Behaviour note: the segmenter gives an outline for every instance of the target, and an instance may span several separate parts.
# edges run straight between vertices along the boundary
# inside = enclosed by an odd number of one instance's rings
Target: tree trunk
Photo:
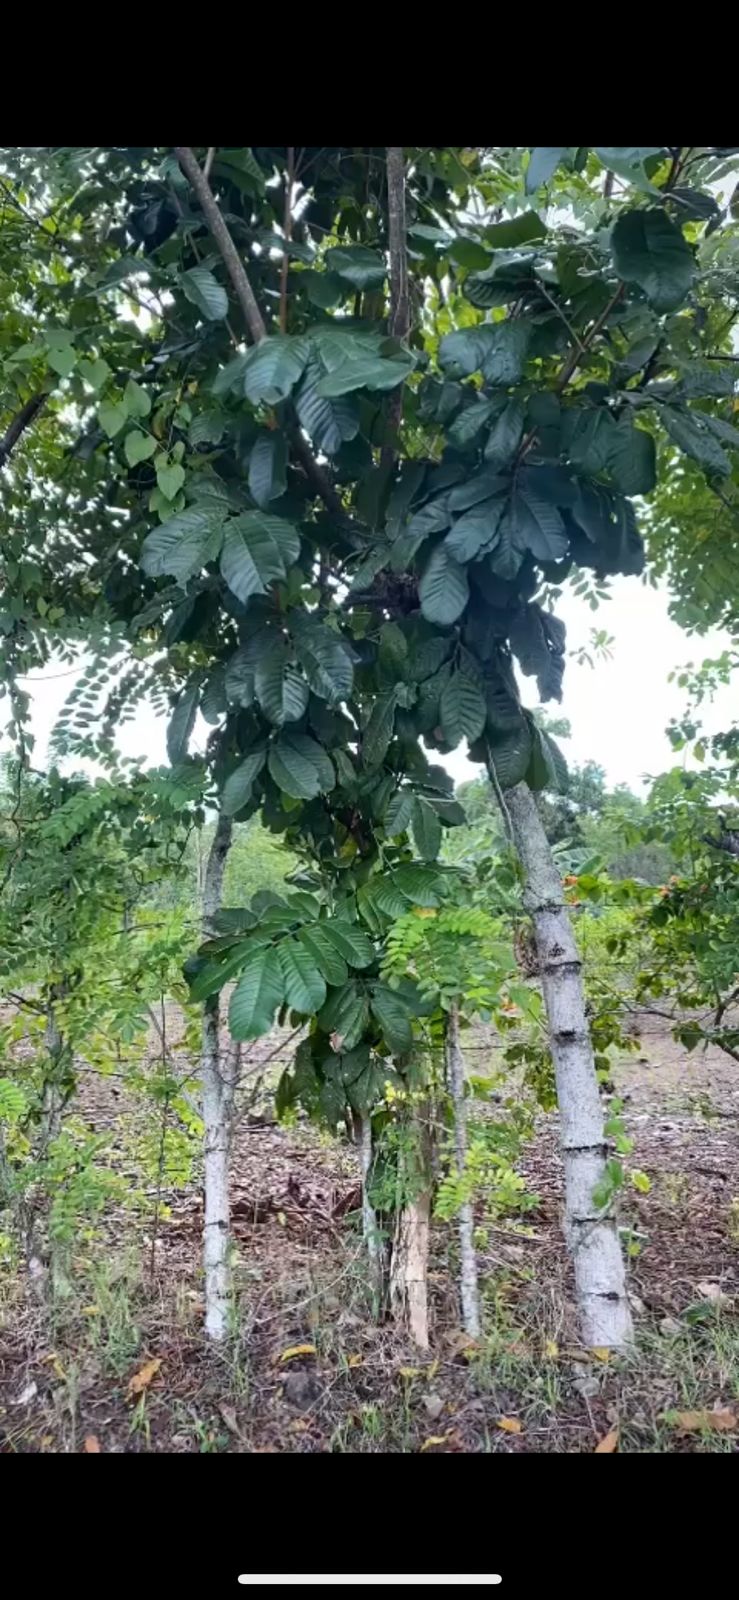
[[[229,1169],[233,1102],[238,1071],[236,1054],[223,1055],[220,1044],[220,997],[213,994],[204,1004],[201,1068],[204,1131],[204,1221],[205,1327],[207,1337],[221,1344],[228,1336],[231,1290],[229,1258],[230,1226]],[[233,832],[232,820],[220,814],[209,854],[204,879],[202,911],[204,937],[213,936],[215,916],[221,904],[224,872]]]
[[[534,923],[540,977],[548,1018],[559,1105],[566,1194],[566,1234],[573,1259],[582,1337],[585,1345],[618,1348],[627,1345],[634,1335],[626,1290],[624,1263],[615,1219],[594,1205],[593,1193],[604,1177],[607,1152],[600,1097],[587,1018],[580,960],[557,871],[534,796],[525,782],[500,793],[493,765],[489,771],[525,872],[524,904]]]
[[[401,1152],[399,1179],[402,1187],[408,1186],[410,1193],[398,1210],[392,1254],[390,1277],[390,1305],[394,1319],[406,1328],[420,1349],[427,1350],[429,1346],[428,1289],[428,1265],[432,1185],[431,1141],[429,1122],[429,1105],[418,1108],[414,1128],[417,1147],[413,1161]]]
[[[376,1312],[379,1311],[383,1293],[383,1246],[379,1233],[376,1215],[369,1196],[369,1183],[373,1161],[373,1148],[371,1116],[367,1114],[355,1114],[355,1125],[361,1175],[363,1235],[367,1249],[370,1283]]]
[[[47,1004],[44,1043],[51,1069],[45,1072],[42,1093],[39,1145],[41,1156],[45,1155],[49,1146],[60,1134],[64,1097],[59,1078],[61,1060],[64,1050],[64,1042],[58,1021],[55,1003],[63,994],[63,986],[52,986]]]
[[[474,1241],[474,1213],[472,1201],[465,1201],[458,1211],[458,1229],[460,1253],[460,1294],[463,1330],[473,1338],[478,1338],[481,1331],[477,1262]],[[458,1009],[455,1003],[450,1009],[447,1020],[446,1041],[448,1083],[453,1108],[456,1168],[459,1176],[464,1173],[467,1153],[466,1105],[465,1094],[465,1064],[460,1042]]]

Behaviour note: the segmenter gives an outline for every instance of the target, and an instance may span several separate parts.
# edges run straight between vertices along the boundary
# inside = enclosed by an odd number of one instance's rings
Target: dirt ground
[[[72,1280],[51,1313],[29,1299],[18,1278],[0,1266],[0,1448],[6,1452],[147,1452],[592,1451],[598,1446],[633,1451],[739,1451],[739,1068],[717,1050],[687,1055],[661,1019],[644,1017],[638,1054],[619,1064],[614,1073],[634,1151],[629,1158],[652,1182],[649,1194],[629,1189],[621,1209],[629,1246],[629,1284],[638,1335],[636,1352],[623,1361],[579,1349],[568,1263],[561,1235],[562,1173],[555,1116],[543,1118],[521,1169],[538,1203],[521,1219],[490,1226],[480,1256],[487,1336],[475,1350],[460,1336],[453,1269],[453,1227],[434,1226],[431,1271],[432,1352],[426,1359],[368,1316],[356,1215],[358,1197],[355,1151],[304,1126],[277,1128],[263,1109],[243,1109],[233,1145],[233,1206],[239,1330],[227,1355],[214,1358],[201,1339],[200,1223],[202,1202],[197,1182],[165,1194],[160,1220],[119,1212],[105,1224],[104,1239],[79,1240]],[[86,1075],[80,1105],[91,1127],[117,1130],[123,1117],[114,1082]],[[250,1074],[276,1045],[268,1040],[248,1060]],[[294,1045],[279,1042],[273,1072]]]

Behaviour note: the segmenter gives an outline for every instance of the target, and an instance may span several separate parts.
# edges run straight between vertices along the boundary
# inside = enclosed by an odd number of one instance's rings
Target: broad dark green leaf
[[[286,443],[284,434],[276,430],[262,430],[258,436],[252,449],[249,461],[249,491],[256,504],[264,510],[273,499],[279,498],[286,491]]]
[[[484,231],[485,239],[492,249],[514,249],[545,238],[548,230],[545,223],[536,211],[528,210],[517,217],[487,226]]]
[[[326,999],[326,983],[306,944],[293,936],[281,941],[277,948],[284,982],[285,997],[288,1005],[297,1012],[312,1016],[320,1010]]]
[[[544,612],[537,604],[528,604],[520,609],[510,625],[509,634],[511,647],[518,660],[525,675],[536,675],[540,699],[544,701],[561,698],[561,689],[564,666],[565,627],[553,614]]]
[[[523,376],[533,324],[525,317],[492,324],[481,371],[486,381],[491,384],[507,387],[519,383]]]
[[[563,451],[574,470],[585,475],[595,475],[605,468],[609,458],[610,441],[616,425],[610,414],[604,407],[573,405],[565,409],[562,414],[562,441]]]
[[[361,290],[381,286],[387,275],[387,268],[383,256],[376,251],[361,245],[335,247],[326,252],[325,262],[329,271],[349,283],[356,289]]]
[[[471,741],[477,739],[484,729],[486,718],[486,703],[480,688],[473,678],[460,671],[454,671],[442,693],[440,703],[440,721],[446,742],[454,748],[463,737]]]
[[[375,576],[387,566],[392,552],[392,547],[384,541],[380,541],[370,550],[365,555],[354,572],[350,586],[350,594],[360,593],[371,586]]]
[[[545,498],[531,479],[522,474],[511,502],[511,514],[516,524],[516,542],[529,550],[537,559],[547,562],[557,562],[567,554],[567,537],[562,518],[556,504]]]
[[[510,581],[515,578],[521,566],[527,548],[520,520],[514,515],[513,508],[509,505],[500,520],[496,542],[489,558],[490,568],[495,575]]]
[[[282,639],[277,639],[261,653],[255,667],[254,684],[256,698],[265,717],[276,727],[281,727],[286,723],[299,721],[307,709],[309,697],[309,687],[304,677],[290,660],[289,653]]]
[[[369,1020],[368,1002],[363,989],[351,979],[343,988],[333,990],[318,1017],[319,1024],[323,1031],[331,1035],[337,1053],[352,1050],[362,1038]]]
[[[399,788],[393,794],[387,807],[384,821],[386,830],[389,836],[394,837],[406,831],[410,824],[413,808],[414,796],[412,790],[405,788]]]
[[[233,1039],[244,1041],[258,1038],[272,1029],[276,1009],[282,1004],[285,997],[284,977],[276,949],[271,946],[255,948],[248,956],[239,981],[232,994],[229,1009],[229,1027]]]
[[[465,407],[448,430],[448,442],[460,451],[472,446],[494,413],[495,405],[494,401],[480,399]]]
[[[397,701],[396,689],[395,688],[376,696],[368,721],[361,738],[361,753],[363,764],[370,769],[381,766],[393,736]]]
[[[201,313],[208,320],[215,321],[224,319],[228,313],[228,299],[226,291],[218,282],[212,272],[204,266],[195,266],[180,276],[180,284],[186,297]]]
[[[626,282],[638,284],[657,311],[672,311],[684,301],[692,285],[695,269],[693,254],[680,229],[661,209],[636,210],[622,212],[614,226],[611,238],[614,267],[619,277]]]
[[[331,761],[319,745],[307,735],[285,732],[270,749],[268,761],[270,774],[279,788],[293,798],[310,799],[333,788],[335,781],[335,774]]]
[[[608,437],[608,447],[607,464],[609,473],[618,490],[627,496],[647,494],[654,489],[656,481],[656,458],[654,440],[644,429],[634,426],[629,417],[624,419],[610,429]]]
[[[221,570],[229,588],[244,604],[251,595],[265,593],[271,583],[284,580],[288,568],[297,560],[300,549],[300,535],[294,525],[284,519],[258,511],[244,513],[229,520],[225,530],[221,562]]]
[[[465,569],[448,554],[443,542],[433,550],[425,568],[419,584],[419,596],[422,612],[428,621],[444,626],[450,625],[458,619],[464,610],[469,598],[469,586]]]
[[[490,431],[484,454],[486,462],[496,471],[510,466],[521,441],[524,427],[525,411],[523,403],[516,399],[512,399],[506,405]]]
[[[217,558],[222,544],[225,507],[204,506],[192,507],[163,523],[146,537],[141,550],[140,565],[150,577],[169,575],[183,586],[209,562]]]
[[[368,937],[357,924],[337,918],[332,918],[320,923],[319,927],[339,954],[351,967],[360,969],[371,965],[375,959],[375,951]]]
[[[166,739],[168,756],[172,766],[179,766],[187,757],[188,747],[197,712],[201,683],[201,674],[196,674],[184,688],[178,698],[168,726]]]
[[[243,370],[244,393],[252,405],[275,405],[286,399],[302,375],[311,354],[310,342],[305,338],[275,335],[266,337],[247,354]]]
[[[124,451],[126,459],[130,466],[134,466],[154,455],[158,447],[157,441],[152,435],[144,433],[141,429],[135,428],[128,433],[124,440]]]
[[[325,979],[331,986],[340,986],[346,983],[348,974],[346,962],[327,936],[324,924],[311,924],[300,929],[298,936]]]
[[[660,409],[660,418],[668,434],[683,452],[693,459],[708,472],[722,477],[729,476],[732,470],[730,459],[706,424],[701,425],[698,420],[700,413],[680,411],[664,405]]]
[[[417,851],[422,860],[432,861],[437,858],[441,846],[442,832],[440,820],[429,802],[422,797],[416,796],[414,800],[412,818],[412,832]]]
[[[517,729],[506,735],[497,735],[489,740],[489,761],[492,766],[499,786],[503,789],[511,787],[524,779],[529,766],[532,749],[531,733],[528,725],[524,720]]]
[[[359,430],[359,411],[356,399],[351,395],[341,395],[332,399],[318,393],[318,385],[324,374],[324,367],[320,362],[312,360],[307,367],[295,396],[295,405],[299,421],[317,449],[328,456],[335,456],[344,442],[355,438]]]
[[[413,369],[414,363],[410,356],[397,356],[385,358],[367,354],[347,361],[320,379],[316,385],[316,394],[320,397],[330,398],[339,397],[362,388],[379,391],[392,389],[405,380]]]
[[[248,755],[230,775],[225,782],[222,795],[221,808],[226,816],[236,815],[251,797],[254,780],[262,769],[266,759],[266,752],[263,748]]]
[[[297,655],[312,691],[320,698],[334,705],[345,699],[351,694],[353,680],[353,665],[347,649],[336,631],[328,624],[303,615],[296,611],[291,618],[291,631]]]
[[[458,562],[465,563],[477,559],[482,552],[493,547],[497,534],[499,523],[505,507],[505,500],[500,497],[480,502],[457,519],[443,542],[443,549]]]
[[[427,908],[437,908],[441,897],[441,888],[443,880],[438,870],[434,871],[431,867],[412,864],[403,864],[392,873],[390,881],[412,904]]]
[[[245,708],[251,705],[254,698],[254,683],[255,663],[253,651],[247,646],[241,646],[227,662],[225,674],[225,691],[228,704],[235,704]]]
[[[449,496],[449,510],[456,515],[483,501],[508,493],[510,486],[510,479],[487,465],[452,489]]]
[[[411,1049],[413,1041],[412,1028],[408,1009],[397,993],[385,985],[375,985],[372,991],[371,1011],[381,1028],[385,1042],[392,1054],[403,1054]]]

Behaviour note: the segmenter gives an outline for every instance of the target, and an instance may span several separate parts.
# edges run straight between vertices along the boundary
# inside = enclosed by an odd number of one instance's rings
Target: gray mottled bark
[[[205,1001],[201,1062],[202,1100],[204,1127],[204,1232],[203,1245],[205,1284],[205,1331],[212,1341],[222,1343],[228,1335],[231,1294],[229,1259],[230,1214],[229,1168],[233,1102],[238,1071],[237,1056],[222,1052],[220,1044],[220,998],[216,994]],[[202,921],[204,937],[213,936],[215,917],[221,905],[225,866],[232,840],[233,826],[231,819],[220,814],[206,865],[203,890]]]
[[[357,1115],[355,1117],[356,1133],[361,1176],[363,1237],[367,1248],[370,1282],[375,1303],[378,1309],[382,1297],[383,1285],[383,1249],[375,1213],[369,1194],[369,1184],[373,1160],[372,1120],[369,1114]]]
[[[615,1219],[594,1205],[593,1193],[604,1177],[608,1152],[581,975],[581,963],[557,871],[533,793],[521,782],[500,796],[525,873],[524,904],[534,925],[541,985],[548,1017],[551,1048],[556,1077],[565,1178],[567,1238],[573,1259],[582,1336],[585,1345],[618,1348],[627,1345],[634,1335],[626,1289],[623,1257]]]
[[[481,1329],[477,1262],[474,1241],[474,1214],[472,1201],[466,1201],[460,1208],[458,1214],[458,1230],[460,1254],[460,1298],[464,1331],[474,1338],[479,1337]],[[465,1066],[460,1040],[458,1007],[453,1005],[447,1017],[446,1047],[448,1085],[453,1107],[456,1169],[459,1175],[464,1172],[467,1152],[466,1104],[465,1093]]]

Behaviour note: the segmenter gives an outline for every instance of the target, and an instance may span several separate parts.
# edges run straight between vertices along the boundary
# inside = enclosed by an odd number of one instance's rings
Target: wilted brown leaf
[[[88,1435],[84,1441],[84,1451],[87,1453],[101,1453],[101,1449],[99,1441],[95,1435]]]
[[[595,1448],[595,1453],[613,1453],[618,1449],[619,1439],[619,1428],[616,1426],[611,1429],[599,1442]]]
[[[136,1396],[143,1392],[150,1384],[161,1367],[162,1363],[160,1358],[154,1358],[142,1366],[139,1370],[131,1379],[128,1386],[128,1396]]]
[[[219,1407],[221,1417],[227,1428],[236,1436],[240,1438],[240,1428],[236,1414],[232,1407],[222,1403]]]
[[[445,1433],[444,1435],[435,1436],[431,1436],[424,1441],[420,1448],[420,1454],[432,1448],[443,1445],[447,1442],[449,1435]]]
[[[718,1431],[729,1431],[739,1426],[739,1416],[734,1411],[727,1408],[718,1408],[713,1410],[700,1410],[680,1412],[671,1411],[665,1414],[665,1419],[682,1433],[698,1432],[708,1428]]]
[[[590,1353],[595,1358],[600,1361],[606,1362],[610,1359],[611,1351],[609,1347],[592,1347]]]
[[[347,1358],[347,1366],[351,1369],[361,1366],[363,1362],[363,1357],[359,1354],[350,1354]]]
[[[522,1431],[522,1425],[520,1421],[514,1418],[504,1416],[497,1419],[497,1426],[503,1431],[513,1434],[520,1434]]]
[[[289,1347],[282,1352],[279,1357],[280,1362],[285,1362],[301,1356],[312,1355],[317,1355],[316,1346],[311,1343],[304,1343],[295,1346]]]

